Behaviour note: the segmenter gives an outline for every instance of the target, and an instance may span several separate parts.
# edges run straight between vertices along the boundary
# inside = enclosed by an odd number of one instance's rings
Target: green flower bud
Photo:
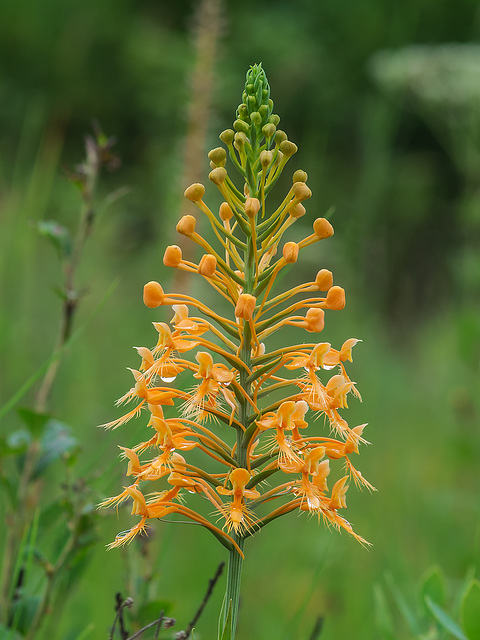
[[[257,103],[256,98],[256,97],[251,95],[247,97],[247,107],[249,110],[250,111],[254,109]]]
[[[257,126],[261,124],[262,120],[262,117],[260,113],[258,112],[252,112],[250,115],[251,122],[255,125]]]
[[[305,171],[298,169],[300,170],[295,171],[293,175],[293,182],[306,182],[308,177],[307,173]]]
[[[213,183],[218,185],[223,183],[225,180],[227,176],[227,172],[225,168],[221,167],[218,167],[209,173],[209,178]]]
[[[263,168],[267,168],[270,164],[272,160],[273,155],[274,154],[270,151],[265,150],[261,152],[259,157],[260,161],[261,164]]]
[[[242,120],[238,119],[232,124],[234,128],[237,132],[241,132],[240,131],[245,133],[249,132],[250,128],[248,124]]]
[[[241,147],[245,145],[247,143],[248,139],[245,133],[243,132],[237,132],[235,135],[234,143],[238,146],[236,147]]]
[[[263,135],[267,138],[271,138],[275,133],[276,129],[275,125],[271,123],[267,123],[267,124],[263,126],[262,131]]]
[[[275,136],[275,142],[279,145],[284,141],[288,140],[287,135],[284,131],[280,130],[277,130]]]
[[[223,147],[219,147],[212,150],[208,153],[208,157],[212,163],[216,166],[221,166],[221,167],[225,166],[226,162],[226,152]]]
[[[269,108],[267,105],[263,104],[259,107],[259,110],[258,110],[262,118],[262,122],[265,122],[268,118],[269,112]]]
[[[245,103],[242,103],[238,106],[237,111],[238,117],[241,119],[245,119],[248,117],[248,113],[247,106]]]
[[[278,125],[280,121],[280,117],[276,114],[271,114],[268,120],[268,121],[276,126],[278,126]]]
[[[233,143],[235,132],[231,129],[227,129],[222,132],[219,136],[220,140],[226,144],[229,145]]]
[[[280,143],[279,148],[282,153],[286,156],[289,157],[293,155],[298,151],[298,147],[292,142],[288,140],[285,140]]]

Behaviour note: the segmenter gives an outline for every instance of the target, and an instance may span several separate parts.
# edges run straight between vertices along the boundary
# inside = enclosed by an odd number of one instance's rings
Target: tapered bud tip
[[[263,150],[260,154],[259,159],[260,157],[260,162],[263,168],[267,168],[270,164],[272,160],[273,155],[271,151]]]
[[[317,308],[310,308],[307,312],[305,318],[306,325],[306,329],[311,332],[321,332],[324,328],[324,310]]]
[[[250,218],[254,218],[257,214],[261,206],[261,205],[260,201],[256,198],[247,198],[245,204],[245,211],[246,215]]]
[[[188,236],[192,235],[195,231],[196,221],[195,217],[191,215],[186,215],[181,218],[176,227],[177,232],[188,237]]]
[[[226,144],[227,146],[232,144],[234,138],[235,132],[231,129],[227,129],[222,132],[219,136],[220,140]]]
[[[226,150],[222,147],[217,147],[209,152],[208,155],[209,160],[216,166],[224,167],[226,162]]]
[[[293,177],[293,181],[294,183],[298,182],[302,182],[306,183],[307,181],[308,176],[306,172],[302,170],[298,170],[294,172]]]
[[[329,221],[324,218],[319,218],[314,221],[313,226],[314,233],[321,239],[325,239],[331,237],[334,233],[333,227]]]
[[[184,195],[186,198],[193,202],[201,201],[205,193],[205,188],[202,184],[198,183],[194,183],[185,190]]]
[[[296,205],[292,207],[289,211],[289,215],[294,218],[296,219],[301,217],[305,215],[306,211],[305,207],[300,203],[297,203]]]
[[[150,281],[144,285],[143,296],[143,300],[145,305],[149,308],[155,308],[163,304],[164,296],[164,292],[161,286],[158,282],[154,281]]]
[[[176,245],[171,245],[166,248],[164,255],[163,262],[165,266],[172,267],[178,267],[182,262],[182,251],[180,247]]]
[[[215,272],[217,264],[217,260],[215,256],[211,254],[205,254],[202,258],[198,266],[197,272],[202,275],[208,277],[212,277]]]
[[[225,180],[227,176],[227,172],[225,168],[221,167],[218,167],[209,173],[209,178],[213,183],[218,185],[223,183]]]
[[[326,302],[326,308],[333,310],[342,310],[345,306],[346,302],[345,297],[345,292],[343,288],[338,286],[333,286],[327,291]]]
[[[293,242],[287,242],[283,248],[283,256],[286,263],[293,263],[297,261],[299,251],[299,247],[297,243]]]
[[[275,133],[276,129],[275,123],[270,122],[268,123],[262,127],[262,131],[263,135],[267,138],[271,138]]]
[[[332,272],[326,269],[321,269],[317,274],[315,281],[316,285],[320,291],[328,291],[333,285],[333,276]]]
[[[230,220],[233,216],[233,214],[232,210],[230,206],[227,202],[223,202],[220,206],[219,211],[219,215],[222,221],[226,221]]]
[[[247,321],[252,318],[256,303],[256,298],[249,294],[240,294],[235,309],[235,316],[238,318],[242,318]]]
[[[295,197],[298,201],[302,201],[311,197],[312,193],[308,186],[303,182],[294,182],[293,187],[293,192]]]
[[[287,157],[289,157],[293,155],[298,151],[298,147],[292,142],[288,140],[284,140],[284,141],[280,143],[279,148],[282,153]]]

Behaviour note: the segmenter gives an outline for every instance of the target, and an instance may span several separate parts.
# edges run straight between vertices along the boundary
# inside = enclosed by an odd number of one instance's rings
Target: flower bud
[[[242,318],[247,321],[251,319],[253,315],[255,308],[256,302],[256,298],[249,294],[240,294],[235,309],[235,316],[238,318]]]
[[[275,133],[276,129],[275,125],[270,122],[263,126],[262,131],[263,135],[267,138],[271,138]]]
[[[248,139],[245,133],[243,132],[237,132],[235,135],[234,140],[235,144],[237,147],[237,149],[244,146],[247,143]]]
[[[334,234],[334,230],[332,226],[329,221],[324,218],[319,218],[314,221],[313,226],[314,233],[321,239],[325,239],[330,237]]]
[[[177,224],[176,228],[177,232],[188,237],[192,235],[195,231],[196,221],[195,217],[191,215],[184,215]]]
[[[239,119],[244,120],[248,117],[248,111],[246,103],[242,103],[238,106],[237,110],[239,118]]]
[[[328,290],[325,303],[327,308],[333,310],[342,310],[345,306],[345,292],[343,288],[338,286],[333,286]]]
[[[313,332],[321,332],[324,327],[324,310],[317,308],[311,308],[307,310],[305,318],[305,327],[308,331]]]
[[[280,130],[277,130],[275,134],[275,142],[279,145],[284,141],[288,140],[287,135],[284,131]]]
[[[271,123],[275,125],[277,127],[280,121],[280,117],[276,114],[272,114],[269,118],[269,123]]]
[[[298,151],[298,147],[292,142],[288,140],[285,140],[280,143],[279,148],[282,153],[287,157],[291,157],[293,155]]]
[[[287,242],[283,248],[283,258],[287,264],[296,262],[298,257],[299,247],[297,243],[293,242]]]
[[[172,267],[178,267],[182,262],[182,251],[180,247],[176,245],[171,245],[166,248],[164,255],[163,262],[165,266]]]
[[[255,125],[257,126],[261,124],[262,120],[262,118],[261,114],[257,111],[256,112],[252,112],[250,115],[251,122]]]
[[[162,305],[165,296],[163,290],[161,286],[157,281],[151,281],[145,284],[143,292],[143,300],[145,305],[150,308],[155,308]]]
[[[233,216],[233,214],[232,210],[230,206],[227,202],[223,202],[220,206],[219,211],[219,215],[222,221],[226,221],[230,220]]]
[[[185,190],[184,195],[185,197],[193,202],[201,201],[205,193],[205,188],[202,184],[198,183],[194,183]]]
[[[261,206],[261,205],[260,201],[256,198],[247,198],[245,204],[245,211],[246,215],[250,218],[254,218],[257,214]]]
[[[263,150],[260,154],[259,159],[260,157],[260,162],[263,168],[267,168],[270,164],[272,160],[273,155],[271,151]]]
[[[312,193],[311,191],[304,182],[294,182],[293,187],[293,192],[295,197],[298,201],[302,201],[311,197]]]
[[[238,132],[241,132],[248,133],[250,129],[249,125],[244,121],[243,120],[237,119],[233,124],[234,129]]]
[[[289,210],[289,215],[293,218],[297,219],[301,217],[305,214],[306,210],[304,206],[299,202]]]
[[[209,152],[208,155],[209,160],[217,166],[224,167],[226,162],[226,150],[222,147],[217,147]]]
[[[306,172],[302,170],[298,170],[294,172],[293,177],[293,182],[302,182],[306,183],[307,181],[308,176]]]
[[[213,170],[209,173],[209,178],[213,183],[218,185],[223,183],[225,180],[227,176],[227,172],[225,168],[221,167],[218,167]]]
[[[319,291],[328,291],[333,285],[333,276],[332,272],[326,269],[321,269],[317,274],[315,279],[315,283]]]
[[[212,277],[215,272],[217,264],[217,260],[215,256],[211,254],[205,254],[201,259],[197,269],[198,273],[204,276],[208,277]]]
[[[234,137],[235,132],[231,129],[227,129],[222,132],[219,136],[220,140],[226,144],[228,146],[232,144]]]
[[[268,118],[269,110],[269,106],[266,104],[262,104],[259,108],[259,110],[258,110],[262,118],[262,121],[264,121]]]

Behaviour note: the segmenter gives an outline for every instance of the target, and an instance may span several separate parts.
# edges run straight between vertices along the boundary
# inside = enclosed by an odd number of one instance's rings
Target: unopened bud
[[[334,234],[334,230],[330,222],[324,218],[319,218],[314,221],[313,226],[314,233],[321,239],[325,239],[330,237]]]
[[[272,160],[273,155],[271,151],[263,150],[260,154],[259,159],[260,157],[260,162],[263,168],[267,168],[270,164]]]
[[[296,170],[293,175],[293,182],[302,182],[306,183],[307,181],[308,176],[306,172],[302,170]]]
[[[244,121],[243,120],[237,119],[233,124],[234,129],[238,132],[241,132],[248,133],[250,129],[249,125]]]
[[[275,141],[279,146],[284,140],[285,142],[288,138],[287,135],[284,131],[280,130],[277,130],[275,134]]]
[[[250,119],[253,124],[257,126],[261,124],[262,120],[262,118],[261,114],[257,111],[256,112],[252,112],[250,115]]]
[[[293,263],[297,261],[299,251],[299,247],[297,243],[293,242],[287,242],[283,248],[283,257],[286,263]]]
[[[345,292],[343,288],[338,286],[333,286],[328,290],[325,303],[327,308],[333,310],[342,310],[345,306]]]
[[[193,202],[201,201],[205,193],[205,188],[202,184],[198,183],[194,183],[185,190],[184,195],[185,197]]]
[[[184,215],[177,224],[176,228],[177,232],[188,237],[192,235],[195,231],[196,224],[196,220],[194,216],[190,215]]]
[[[154,281],[150,281],[144,285],[143,296],[143,300],[145,305],[150,308],[155,308],[163,304],[164,296],[164,292],[161,286],[158,282]]]
[[[222,221],[226,221],[230,220],[233,216],[233,214],[232,210],[230,206],[227,202],[223,202],[220,206],[219,211],[219,215]]]
[[[271,123],[275,125],[277,127],[280,121],[280,116],[279,116],[276,114],[271,114],[269,118],[269,123]]]
[[[303,216],[306,212],[306,210],[304,206],[299,202],[289,210],[289,215],[294,218],[297,219]]]
[[[215,272],[217,264],[217,260],[215,256],[211,254],[205,254],[201,259],[197,271],[202,275],[208,277],[212,277]]]
[[[248,321],[252,318],[255,308],[256,302],[256,298],[249,294],[240,294],[235,309],[235,316],[238,318],[242,318]]]
[[[324,310],[317,308],[310,308],[307,312],[305,317],[306,329],[311,332],[321,332],[324,328]]]
[[[267,123],[267,124],[263,126],[262,131],[263,135],[267,138],[271,138],[275,133],[276,132],[276,128],[274,124],[272,123]]]
[[[264,121],[268,118],[269,110],[269,105],[265,104],[262,104],[259,108],[259,110],[258,110],[262,118],[262,121]],[[266,97],[265,94],[265,90],[264,93],[264,97]]]
[[[182,262],[182,251],[180,247],[176,245],[171,245],[166,248],[164,255],[163,262],[165,266],[172,267],[178,267]]]
[[[227,145],[227,146],[232,144],[234,138],[235,132],[231,129],[226,129],[228,130],[224,130],[219,136],[219,139]]]
[[[227,176],[227,172],[225,168],[221,167],[218,167],[209,173],[209,178],[213,183],[218,185],[223,183],[225,180]]]
[[[260,201],[256,198],[247,198],[245,204],[245,211],[246,215],[250,218],[254,218],[257,214],[261,206],[261,205]]]
[[[236,133],[234,139],[235,145],[236,143],[237,148],[242,147],[247,143],[248,139],[246,135],[243,131]]]
[[[208,155],[209,160],[217,166],[224,167],[226,162],[226,150],[222,147],[217,147],[209,152]]]
[[[312,193],[311,191],[304,182],[295,182],[293,185],[293,192],[295,196],[298,201],[302,201],[311,197]]]
[[[315,279],[315,283],[319,291],[328,291],[333,285],[333,276],[332,272],[326,269],[321,269],[317,274]]]
[[[248,116],[248,111],[247,107],[245,103],[241,103],[238,107],[237,110],[239,117],[239,119],[245,120]]]
[[[288,140],[285,140],[280,143],[279,148],[282,153],[286,156],[289,157],[293,155],[298,151],[298,147],[292,142]]]

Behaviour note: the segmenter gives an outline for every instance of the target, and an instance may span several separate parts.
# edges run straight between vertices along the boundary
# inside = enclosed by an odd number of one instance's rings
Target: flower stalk
[[[346,368],[358,339],[350,338],[337,350],[328,342],[291,342],[298,329],[317,335],[325,329],[325,315],[345,308],[345,293],[328,269],[321,269],[312,280],[285,291],[275,291],[279,272],[294,267],[307,247],[333,236],[333,226],[324,217],[314,220],[313,233],[297,242],[281,242],[285,231],[307,212],[303,203],[311,197],[305,171],[295,170],[291,187],[279,207],[269,214],[268,195],[297,148],[278,127],[280,119],[274,114],[269,85],[261,65],[250,67],[234,127],[219,135],[225,146],[210,151],[210,179],[224,198],[217,215],[204,201],[205,187],[198,183],[189,186],[184,195],[204,214],[220,244],[217,248],[195,231],[195,217],[183,216],[176,229],[206,252],[197,263],[184,260],[179,246],[167,247],[163,264],[202,277],[219,295],[227,310],[211,309],[195,297],[167,292],[154,280],[144,287],[144,302],[149,308],[172,307],[173,320],[152,323],[159,336],[155,346],[136,348],[142,361],[132,372],[135,384],[117,403],[134,403],[133,410],[103,426],[114,429],[145,412],[150,438],[131,449],[120,447],[133,482],[118,495],[105,500],[101,506],[116,506],[128,500],[138,521],[129,531],[119,534],[110,547],[122,546],[144,531],[148,521],[176,513],[203,525],[230,551],[225,598],[219,626],[219,639],[235,638],[245,541],[270,522],[295,510],[316,515],[328,525],[345,530],[363,545],[368,544],[339,512],[346,508],[346,494],[352,478],[357,487],[373,488],[351,461],[363,443],[364,424],[351,428],[343,416],[349,396],[361,397]],[[283,331],[284,347],[268,351],[269,337]],[[243,185],[239,187],[227,170],[227,154]],[[196,449],[204,462],[188,463],[189,452]],[[148,493],[151,481],[162,490]],[[185,493],[191,506],[184,505]]]

